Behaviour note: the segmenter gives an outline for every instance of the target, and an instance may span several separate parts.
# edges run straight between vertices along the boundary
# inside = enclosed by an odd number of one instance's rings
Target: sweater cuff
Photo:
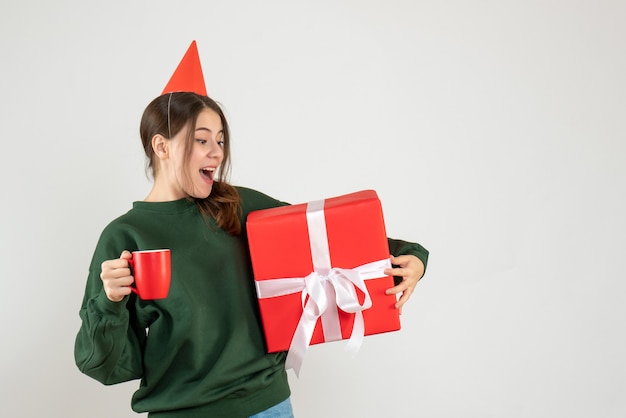
[[[424,275],[427,268],[429,255],[429,251],[425,248],[419,244],[415,243],[405,243],[397,252],[397,254],[392,254],[395,256],[406,254],[409,255],[413,255],[420,259],[424,265]]]
[[[119,318],[125,315],[123,313],[127,313],[126,306],[128,300],[128,296],[118,302],[114,302],[108,299],[103,288],[100,293],[94,301],[94,305],[97,311],[100,312],[103,317],[107,318]]]

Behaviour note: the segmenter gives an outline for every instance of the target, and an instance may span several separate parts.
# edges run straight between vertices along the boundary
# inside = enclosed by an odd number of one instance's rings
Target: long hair
[[[219,115],[223,129],[223,147],[224,157],[217,171],[217,177],[214,181],[210,196],[203,199],[193,198],[203,215],[215,219],[217,225],[232,235],[240,234],[241,230],[241,208],[237,191],[227,180],[230,173],[230,134],[228,124],[222,109],[213,99],[190,92],[177,92],[163,95],[156,98],[146,107],[141,120],[140,129],[140,135],[147,159],[147,168],[154,179],[157,174],[158,166],[152,144],[152,138],[158,134],[168,139],[172,138],[187,126],[194,126],[201,111],[207,108]],[[189,129],[189,134],[185,142],[185,155],[191,154],[195,138],[193,129]],[[183,163],[187,165],[187,158]]]

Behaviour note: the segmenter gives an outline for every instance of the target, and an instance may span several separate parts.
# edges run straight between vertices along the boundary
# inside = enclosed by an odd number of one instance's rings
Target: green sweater
[[[270,407],[286,399],[290,394],[284,362],[286,353],[266,354],[245,233],[245,218],[252,211],[286,204],[251,189],[238,188],[243,209],[242,219],[243,233],[233,237],[217,227],[214,221],[203,217],[194,202],[184,199],[168,202],[134,202],[132,209],[109,224],[102,233],[92,259],[80,314],[82,325],[76,338],[75,357],[77,365],[82,372],[107,385],[141,378],[140,386],[133,396],[132,409],[138,412],[151,412],[150,417],[246,417]],[[102,261],[118,258],[123,250],[158,249],[171,248],[172,280],[168,297],[162,300],[143,301],[132,294],[120,302],[111,302],[104,293],[100,275]],[[415,254],[426,264],[428,253],[421,245],[389,239],[391,254]]]

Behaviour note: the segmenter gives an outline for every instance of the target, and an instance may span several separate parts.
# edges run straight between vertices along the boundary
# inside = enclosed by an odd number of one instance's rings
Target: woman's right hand
[[[101,266],[101,274],[100,276],[103,283],[104,290],[108,299],[114,302],[119,302],[132,292],[130,286],[134,281],[134,279],[130,272],[129,261],[132,257],[132,254],[125,249],[121,254],[119,259],[109,260],[103,262]]]

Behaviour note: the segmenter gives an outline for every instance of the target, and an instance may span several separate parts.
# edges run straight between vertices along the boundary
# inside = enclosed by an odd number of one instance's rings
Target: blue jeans
[[[253,415],[248,418],[294,418],[292,407],[290,402],[290,398],[287,398],[286,400],[257,414]]]

